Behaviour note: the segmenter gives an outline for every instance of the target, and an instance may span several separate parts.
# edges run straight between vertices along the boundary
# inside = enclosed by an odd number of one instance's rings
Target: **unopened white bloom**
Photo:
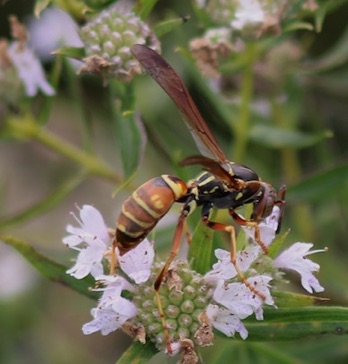
[[[264,22],[265,16],[264,12],[262,9],[261,5],[258,0],[239,0],[239,6],[235,13],[235,19],[231,21],[231,27],[240,30],[250,25],[253,26],[258,25]]]
[[[21,80],[25,88],[26,95],[30,97],[35,96],[40,89],[45,95],[51,96],[55,94],[55,92],[51,85],[47,81],[42,67],[40,62],[34,54],[31,49],[22,45],[19,41],[15,41],[10,44],[7,50],[8,56],[16,69],[18,76]]]
[[[274,265],[279,268],[287,270],[291,270],[295,271],[301,275],[301,282],[303,287],[310,293],[317,292],[321,292],[325,290],[320,284],[317,278],[313,274],[314,272],[318,272],[320,267],[319,264],[316,263],[307,258],[308,255],[319,252],[325,252],[325,250],[319,250],[309,251],[313,247],[313,243],[307,243],[297,242],[291,246],[286,250],[279,255],[274,261]]]

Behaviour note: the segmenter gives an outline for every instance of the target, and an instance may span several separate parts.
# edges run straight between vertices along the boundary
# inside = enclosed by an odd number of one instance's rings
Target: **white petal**
[[[8,55],[14,65],[23,84],[26,90],[26,94],[30,97],[35,96],[40,89],[44,94],[51,96],[55,94],[55,92],[51,85],[47,81],[43,69],[40,62],[29,48],[26,47],[24,48],[20,46],[19,42],[15,41],[8,47]]]
[[[151,268],[153,264],[154,256],[153,242],[150,242],[146,239],[136,247],[120,257],[119,258],[119,262],[122,270],[136,283],[142,283],[147,281],[151,274]]]
[[[265,296],[264,300],[258,295],[251,291],[245,284],[240,282],[236,283],[224,284],[222,280],[214,291],[213,297],[216,302],[224,306],[232,313],[236,315],[241,319],[243,319],[256,312],[260,313],[260,310],[263,304],[274,305],[274,301],[270,293],[268,283],[273,279],[270,277],[265,275],[261,275],[248,278],[247,281],[256,288],[259,293]]]
[[[82,221],[83,225],[83,229],[88,232],[99,237],[99,238],[105,242],[109,242],[110,240],[108,229],[101,214],[97,209],[92,206],[88,205],[84,205],[80,211],[80,217]]]
[[[221,308],[216,305],[210,304],[207,308],[207,315],[215,329],[216,329],[223,333],[229,337],[234,336],[237,331],[240,334],[241,338],[245,340],[248,336],[248,332],[247,330],[239,318],[233,314],[226,308]]]
[[[91,313],[94,318],[95,319],[81,327],[85,335],[93,333],[97,331],[101,331],[102,335],[106,335],[116,330],[122,326],[127,320],[133,317],[137,314],[137,309],[133,303],[122,297],[118,295],[117,291],[115,295],[111,295],[112,299],[107,299],[107,297],[103,295],[104,299],[102,298],[96,308],[92,309]]]
[[[298,272],[301,276],[301,281],[302,285],[309,293],[313,293],[313,289],[316,292],[322,292],[324,289],[319,283],[317,279],[313,274],[313,272],[318,272],[320,267],[319,264],[312,262],[307,256],[315,252],[325,252],[325,250],[318,250],[310,252],[310,250],[314,245],[311,243],[305,243],[297,242],[281,253],[274,261],[275,267],[285,269],[292,270]]]
[[[104,254],[104,249],[97,246],[89,246],[81,250],[77,258],[76,263],[73,267],[68,270],[67,273],[73,276],[77,279],[81,279],[85,277],[89,274],[91,274],[94,276],[99,276],[103,272],[103,268],[102,261]]]
[[[242,29],[248,25],[258,24],[264,21],[265,15],[260,4],[257,0],[239,0],[239,6],[235,13],[235,20],[231,21],[231,26],[236,29]]]
[[[280,215],[280,210],[279,206],[274,206],[271,214],[260,223],[258,227],[259,227],[261,241],[268,247],[274,239],[278,228]],[[255,242],[255,229],[252,227],[242,227],[247,236]]]
[[[227,280],[236,277],[237,273],[235,268],[231,261],[231,255],[228,251],[221,249],[215,249],[215,255],[218,259],[218,262],[213,265],[213,270],[208,272],[205,276],[206,281],[211,284],[216,284],[220,279]],[[243,272],[247,271],[259,255],[262,249],[257,245],[249,246],[244,250],[237,253],[237,264],[239,269]]]

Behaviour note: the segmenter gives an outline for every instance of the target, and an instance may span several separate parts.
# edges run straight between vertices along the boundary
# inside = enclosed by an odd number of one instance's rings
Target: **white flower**
[[[242,322],[237,316],[232,313],[228,309],[211,304],[208,307],[206,312],[214,328],[223,333],[229,337],[233,336],[237,332],[240,334],[241,338],[245,340],[248,336],[248,332]]]
[[[46,60],[52,58],[52,54],[51,53],[59,48],[68,46],[71,47],[82,47],[83,44],[78,34],[78,26],[68,13],[54,7],[50,7],[43,11],[39,19],[35,18],[31,18],[29,22],[29,31],[30,37],[29,41],[31,46],[37,53],[41,59]]]
[[[102,282],[107,285],[103,288],[98,290],[103,291],[103,294],[99,302],[97,307],[91,310],[91,314],[94,319],[90,322],[83,325],[82,330],[85,335],[88,335],[101,330],[102,335],[106,335],[118,329],[129,319],[135,316],[137,312],[137,309],[133,303],[121,296],[122,290],[131,290],[132,286],[123,278],[119,276],[103,276],[104,281]]]
[[[237,272],[234,266],[231,261],[231,253],[225,250],[221,249],[215,249],[215,255],[217,259],[218,257],[218,262],[213,265],[213,269],[205,275],[205,280],[210,283],[214,283],[221,279],[226,280],[233,278],[237,276]],[[237,264],[239,269],[243,272],[247,271],[252,263],[253,263],[260,253],[260,248],[259,245],[249,246],[244,250],[237,252]]]
[[[128,252],[122,256],[119,256],[118,260],[120,264],[121,268],[135,283],[139,284],[147,281],[151,274],[151,270],[154,258],[153,242],[149,242],[146,238],[142,243],[138,245],[137,249],[133,249]]]
[[[66,272],[78,279],[81,279],[90,274],[95,277],[103,274],[103,266],[102,261],[105,254],[111,244],[111,240],[109,233],[102,216],[98,210],[93,207],[85,204],[80,211],[80,220],[73,214],[74,217],[81,227],[75,227],[71,225],[66,226],[66,230],[71,234],[64,238],[63,239],[63,243],[72,248],[80,252],[77,258],[76,264]],[[83,248],[77,247],[83,243]]]
[[[260,3],[256,0],[239,0],[239,6],[235,13],[235,20],[231,20],[231,26],[236,29],[241,30],[247,26],[252,25],[252,26],[261,24],[265,20],[265,15]]]
[[[213,269],[204,276],[205,280],[210,284],[215,287],[213,294],[214,303],[210,304],[207,309],[207,314],[212,324],[215,328],[228,336],[232,336],[237,332],[240,334],[241,338],[246,339],[248,335],[247,330],[241,321],[254,313],[257,320],[263,320],[263,304],[274,305],[274,301],[271,295],[269,284],[273,277],[266,275],[252,275],[246,279],[249,285],[257,290],[257,293],[253,291],[244,283],[239,281],[237,272],[231,261],[231,253],[221,249],[216,249],[215,254],[218,259],[217,263],[213,265]],[[258,245],[252,245],[237,253],[237,264],[240,271],[244,273],[248,271],[254,262],[262,252]]]
[[[36,95],[40,89],[45,95],[51,96],[55,94],[55,91],[45,78],[45,75],[40,62],[36,57],[32,51],[32,50],[17,41],[13,41],[10,45],[7,50],[10,59],[17,71],[19,77],[23,83],[25,90],[27,96],[32,97]]]
[[[313,262],[309,259],[306,259],[308,255],[319,252],[325,252],[325,250],[319,250],[309,251],[313,247],[313,243],[305,243],[297,242],[289,248],[281,253],[274,261],[274,266],[278,268],[289,270],[293,270],[297,272],[301,275],[301,282],[303,287],[310,293],[317,292],[321,292],[325,290],[320,284],[317,278],[313,274],[313,272],[318,272],[320,267],[319,264]]]

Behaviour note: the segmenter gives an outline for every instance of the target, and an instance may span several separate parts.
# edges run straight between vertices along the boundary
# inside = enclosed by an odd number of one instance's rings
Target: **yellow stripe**
[[[168,175],[164,175],[160,176],[162,177],[166,184],[170,187],[174,194],[176,200],[181,197],[183,197],[183,192],[182,187],[180,183],[177,183],[171,180]]]
[[[156,220],[160,219],[161,218],[163,214],[160,214],[153,210],[148,206],[146,202],[137,195],[136,191],[134,191],[132,195],[132,197],[140,207],[141,207],[151,216]]]
[[[118,231],[119,230],[127,236],[131,237],[132,238],[136,238],[144,234],[144,231],[136,232],[129,232],[125,226],[121,224],[118,224],[117,227]],[[127,244],[132,244],[131,242],[127,242]]]
[[[154,222],[151,222],[147,223],[138,219],[130,212],[126,210],[124,204],[122,207],[122,212],[128,219],[142,227],[146,229],[151,226],[152,226]],[[152,214],[151,217],[153,217]]]

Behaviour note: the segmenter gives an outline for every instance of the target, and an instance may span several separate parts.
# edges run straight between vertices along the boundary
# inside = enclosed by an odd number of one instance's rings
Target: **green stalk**
[[[248,140],[248,134],[250,126],[250,104],[252,100],[254,84],[253,83],[253,68],[255,57],[256,51],[256,47],[254,43],[250,42],[251,43],[247,43],[245,53],[245,66],[243,72],[243,77],[241,93],[241,99],[239,115],[234,129],[235,139],[233,154],[233,160],[240,163],[244,158]]]
[[[117,183],[118,184],[122,182],[122,178],[117,174],[107,165],[102,161],[96,157],[81,150],[50,133],[49,131],[40,127],[31,117],[27,115],[20,119],[14,118],[7,120],[7,126],[11,136],[13,136],[19,139],[36,141],[61,155],[62,155],[83,167],[90,174],[98,176],[106,179],[113,183]]]

